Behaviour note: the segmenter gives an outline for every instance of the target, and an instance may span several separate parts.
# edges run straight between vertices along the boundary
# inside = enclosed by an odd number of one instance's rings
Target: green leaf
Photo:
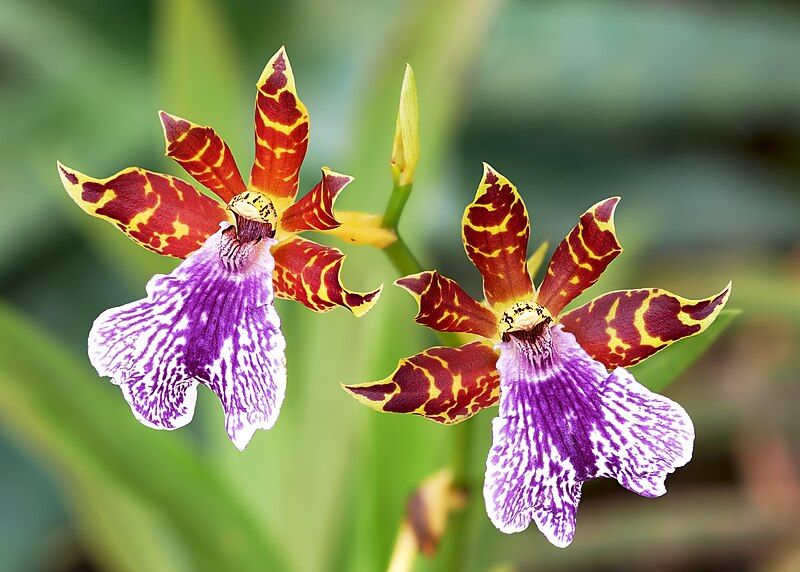
[[[723,310],[709,328],[702,334],[685,339],[651,357],[642,363],[631,368],[631,371],[639,382],[651,390],[658,392],[664,389],[685,371],[707,351],[713,343],[741,312],[740,310]]]
[[[35,444],[46,453],[44,460],[58,464],[56,473],[80,481],[84,493],[91,493],[91,483],[107,480],[158,513],[163,522],[171,524],[194,559],[194,568],[204,570],[241,570],[286,569],[285,563],[234,491],[177,434],[150,430],[135,422],[118,392],[69,355],[65,350],[7,307],[0,305],[0,381],[0,414],[4,423],[24,440]],[[86,502],[77,493],[75,503]],[[80,494],[80,487],[71,490]]]
[[[163,516],[123,486],[103,478],[90,468],[69,481],[69,494],[73,511],[76,515],[83,545],[89,548],[98,565],[104,570],[124,572],[139,572],[143,570],[167,570],[177,572],[190,572],[193,568],[190,548],[180,541],[174,527],[164,522]]]

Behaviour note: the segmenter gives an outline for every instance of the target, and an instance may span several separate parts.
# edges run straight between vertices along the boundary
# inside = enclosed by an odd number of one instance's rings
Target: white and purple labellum
[[[493,444],[487,460],[484,494],[488,514],[497,528],[506,533],[521,532],[533,521],[550,542],[559,547],[567,546],[573,540],[577,510],[583,482],[602,477],[614,478],[626,488],[643,496],[654,497],[666,493],[664,482],[667,475],[690,460],[694,441],[694,428],[687,414],[678,404],[643,387],[625,369],[619,368],[609,373],[604,366],[590,357],[569,333],[545,315],[531,322],[528,329],[515,331],[511,324],[496,348],[501,352],[497,365],[500,375],[501,391],[499,415],[493,422]]]
[[[89,357],[97,371],[119,385],[135,416],[144,424],[159,429],[174,429],[187,424],[193,416],[198,382],[205,385],[218,396],[223,406],[228,436],[239,449],[243,450],[257,429],[269,429],[275,422],[284,397],[286,380],[285,345],[274,303],[272,280],[274,263],[269,247],[276,242],[268,236],[256,236],[241,241],[234,227],[224,222],[220,229],[170,274],[154,276],[147,285],[147,298],[104,311],[96,320],[89,336]]]

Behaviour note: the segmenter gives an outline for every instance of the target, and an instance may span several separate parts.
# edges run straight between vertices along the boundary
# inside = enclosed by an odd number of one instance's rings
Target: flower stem
[[[400,218],[411,193],[413,186],[413,182],[405,185],[395,185],[393,189],[383,216],[383,227],[396,231]]]
[[[383,216],[382,227],[394,231],[398,239],[383,249],[396,271],[402,276],[422,272],[422,267],[398,231],[398,225],[414,184],[394,185]],[[469,469],[471,465],[472,439],[472,423],[465,421],[451,428],[452,449],[451,465],[453,477],[453,486],[461,488],[474,497],[474,488],[469,478]],[[467,513],[470,506],[468,497],[465,509],[452,515],[448,525],[449,532],[440,559],[444,571],[461,571],[465,552],[465,540],[467,532]],[[441,343],[445,345],[458,345],[462,341],[454,334],[437,332]],[[401,559],[405,562],[408,539],[401,531],[398,543],[404,546]]]
[[[451,428],[451,465],[453,473],[453,486],[461,489],[465,492],[466,501],[463,509],[452,514],[448,524],[448,533],[444,539],[438,569],[449,572],[456,572],[463,570],[464,558],[467,552],[466,542],[468,530],[468,515],[476,497],[475,487],[470,478],[473,428],[473,424],[468,420],[458,424]]]
[[[421,266],[401,236],[398,233],[397,238],[394,242],[383,249],[393,266],[400,276],[406,276],[410,274],[415,274],[422,271]]]

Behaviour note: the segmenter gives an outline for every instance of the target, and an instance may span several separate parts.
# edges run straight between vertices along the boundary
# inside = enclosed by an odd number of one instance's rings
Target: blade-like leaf
[[[243,506],[240,499],[208,465],[176,434],[158,433],[140,425],[132,419],[123,400],[85,367],[16,313],[0,303],[0,415],[0,420],[24,439],[46,451],[46,462],[55,461],[60,471],[69,477],[83,479],[83,486],[95,479],[109,480],[158,511],[164,522],[171,524],[194,558],[194,568],[208,570],[232,569],[241,570],[286,569],[282,559]]]

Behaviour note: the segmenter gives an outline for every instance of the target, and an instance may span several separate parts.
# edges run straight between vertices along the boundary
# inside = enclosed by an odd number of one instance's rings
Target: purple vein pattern
[[[499,344],[500,356],[497,364],[501,381],[499,416],[493,420],[493,444],[488,457],[484,493],[487,511],[494,524],[505,533],[524,531],[532,519],[551,543],[560,547],[566,547],[573,539],[577,509],[583,482],[598,477],[614,478],[627,489],[647,497],[655,497],[666,493],[664,482],[667,475],[690,460],[694,438],[694,428],[687,414],[678,404],[643,387],[625,369],[619,368],[610,373],[583,350],[572,335],[555,326],[546,328],[536,342],[512,336]]]
[[[284,397],[286,380],[285,343],[274,306],[272,279],[274,264],[269,249],[275,241],[265,238],[259,242],[239,243],[231,226],[224,222],[221,228],[169,275],[156,275],[147,283],[147,298],[104,311],[96,320],[89,335],[89,358],[97,371],[119,385],[136,418],[144,424],[157,429],[174,429],[187,424],[193,416],[198,382],[208,387],[219,397],[223,407],[227,433],[239,450],[245,447],[257,429],[268,429],[274,424]]]

